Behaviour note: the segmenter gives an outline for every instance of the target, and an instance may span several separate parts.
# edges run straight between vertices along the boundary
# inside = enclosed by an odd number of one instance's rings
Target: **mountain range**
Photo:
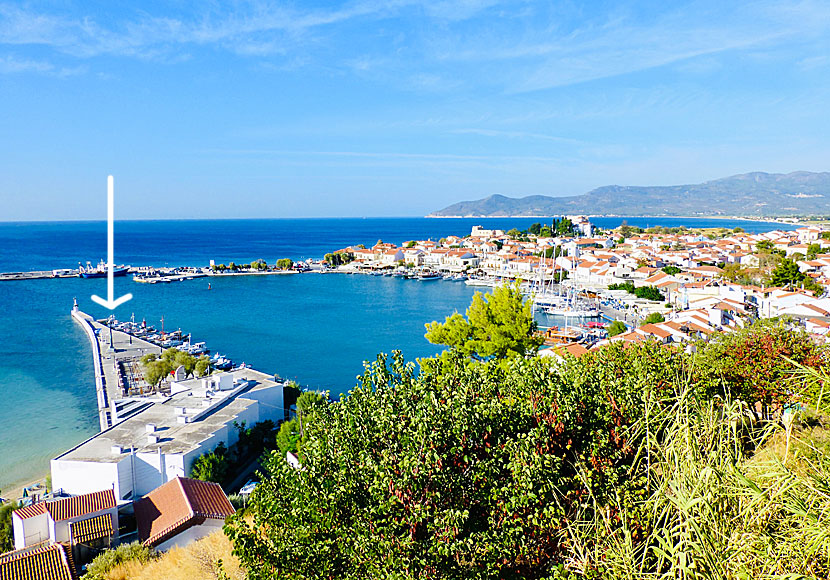
[[[459,202],[432,213],[426,217],[537,217],[566,215],[677,216],[721,216],[766,217],[830,215],[830,172],[813,172],[799,171],[786,174],[755,172],[731,176],[698,184],[669,186],[603,186],[580,195],[563,197],[537,195],[515,198],[497,194],[478,200]]]

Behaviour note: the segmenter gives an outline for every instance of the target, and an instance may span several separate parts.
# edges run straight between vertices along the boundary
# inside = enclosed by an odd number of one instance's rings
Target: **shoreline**
[[[629,218],[644,219],[703,219],[741,221],[745,221],[761,223],[772,223],[796,226],[806,226],[802,221],[781,221],[788,219],[794,219],[798,218],[784,216],[779,218],[767,217],[748,217],[715,215],[699,216],[677,215],[629,215],[607,214],[578,214],[590,218],[620,218],[625,219]],[[542,219],[563,217],[560,215],[438,215],[430,215],[422,216],[426,219]]]

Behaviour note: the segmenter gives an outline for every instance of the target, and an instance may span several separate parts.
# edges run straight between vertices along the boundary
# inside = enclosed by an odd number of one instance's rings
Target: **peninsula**
[[[611,185],[598,188],[581,195],[556,197],[541,195],[513,198],[496,194],[479,200],[458,202],[425,217],[542,217],[574,214],[644,216],[693,216],[702,217],[741,216],[749,218],[766,218],[790,216],[824,216],[830,214],[830,172],[817,173],[800,171],[786,174],[775,174],[756,172],[727,177],[698,184],[666,186],[629,186]]]

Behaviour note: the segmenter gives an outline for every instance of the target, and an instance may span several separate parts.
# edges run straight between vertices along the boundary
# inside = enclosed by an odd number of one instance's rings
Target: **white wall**
[[[219,520],[206,520],[202,525],[194,526],[188,529],[155,547],[157,551],[166,551],[174,547],[184,547],[192,542],[207,536],[222,529],[225,521]]]
[[[33,517],[25,519],[17,517],[13,517],[13,528],[15,549],[21,549],[49,539],[49,519],[47,514],[43,513]]]
[[[113,462],[79,461],[56,459],[51,460],[51,469],[52,485],[55,490],[61,489],[72,495],[79,495],[98,491],[113,487],[116,498],[121,498],[131,490],[130,488],[122,489],[122,482],[119,476],[120,468],[119,464],[129,460],[129,455],[125,454],[119,463]]]

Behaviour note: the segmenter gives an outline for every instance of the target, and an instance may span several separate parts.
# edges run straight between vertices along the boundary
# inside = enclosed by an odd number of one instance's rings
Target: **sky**
[[[492,195],[577,195],[603,185],[661,185],[695,183],[748,171],[830,171],[830,3],[825,1],[697,2],[587,2],[467,0],[366,0],[350,2],[180,1],[125,3],[63,0],[0,2],[0,221],[106,218],[106,175],[115,175],[117,219],[373,216],[418,216],[456,202]]]

